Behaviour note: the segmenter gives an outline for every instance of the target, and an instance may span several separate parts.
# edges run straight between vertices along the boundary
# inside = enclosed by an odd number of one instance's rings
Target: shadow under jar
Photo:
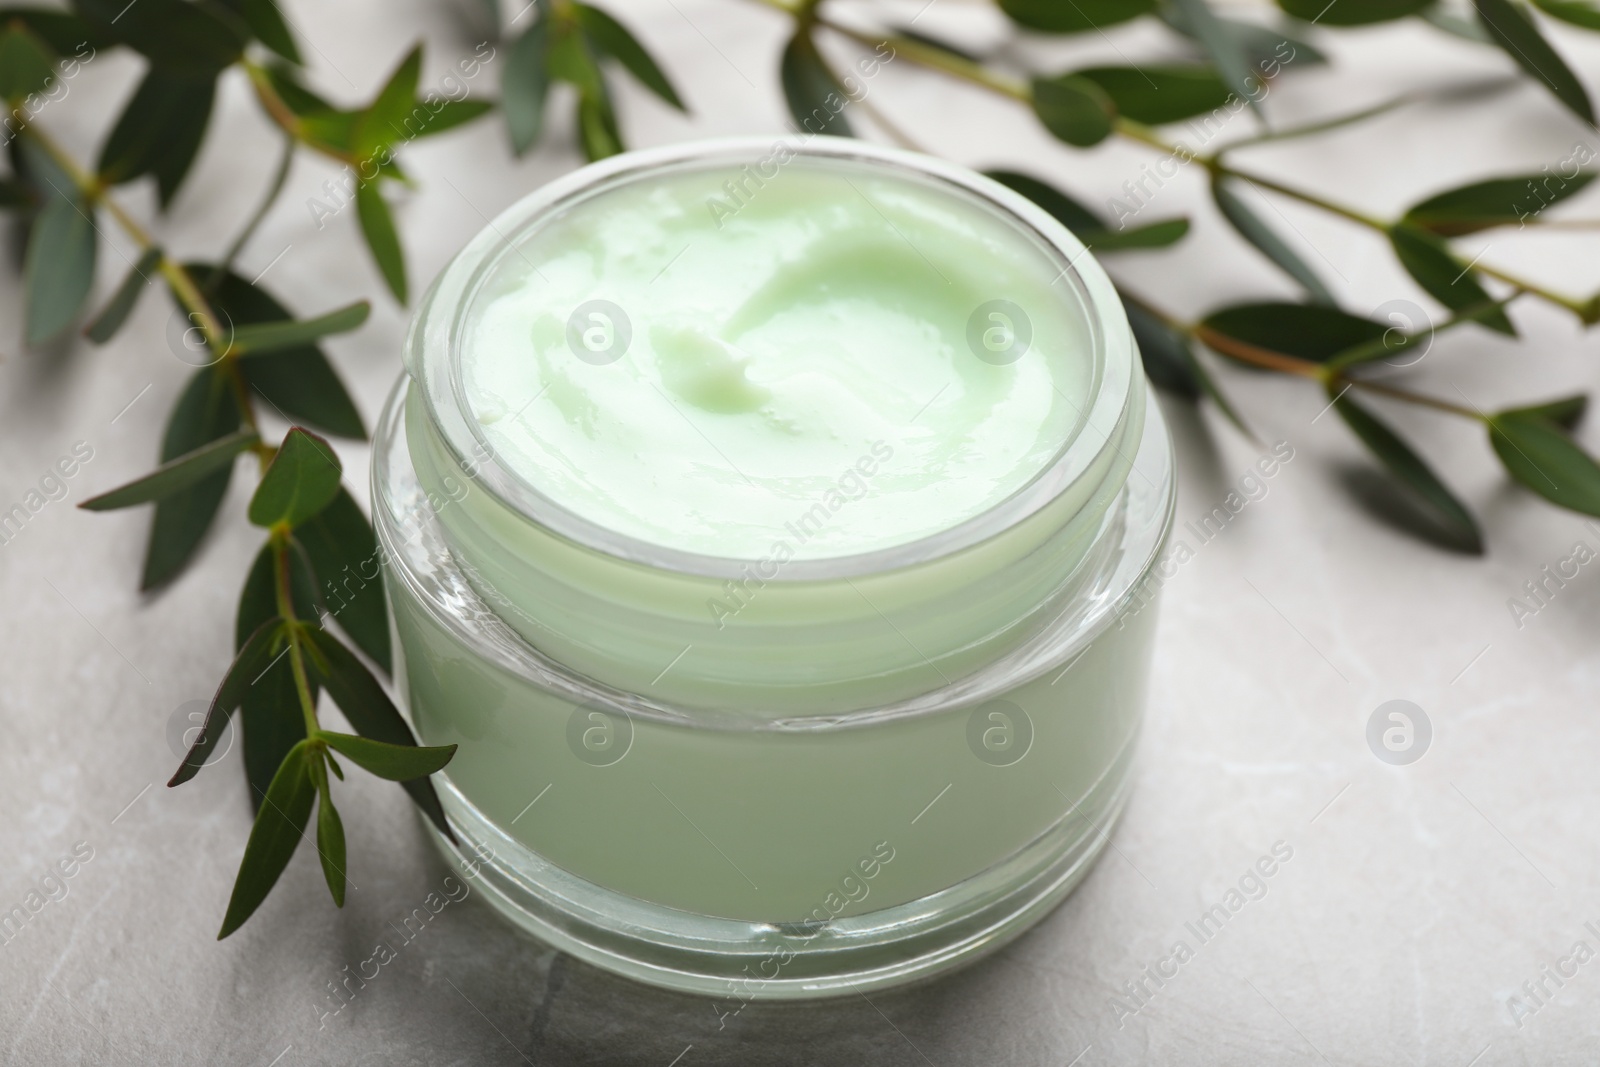
[[[577,171],[515,204],[462,250],[424,298],[406,343],[406,370],[376,433],[373,511],[398,642],[397,685],[422,743],[461,746],[436,783],[459,843],[441,847],[479,867],[487,898],[518,925],[590,963],[649,983],[737,999],[805,997],[872,989],[935,973],[1001,945],[1041,918],[1085,876],[1122,807],[1142,711],[1155,613],[1145,581],[1167,535],[1173,506],[1172,450],[1115,291],[1078,240],[1032,203],[976,173],[917,154],[820,137],[802,144],[738,138],[628,154]]]

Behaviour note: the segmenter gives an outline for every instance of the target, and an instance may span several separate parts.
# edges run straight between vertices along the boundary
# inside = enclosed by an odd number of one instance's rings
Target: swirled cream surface
[[[813,158],[784,161],[781,155],[741,169],[696,169],[605,186],[524,235],[500,257],[466,314],[459,353],[462,394],[488,448],[524,483],[586,520],[657,546],[738,560],[768,557],[781,542],[786,558],[829,559],[917,541],[981,514],[1023,487],[1053,461],[1076,431],[1091,383],[1090,337],[1059,257],[995,208],[931,178],[872,173]]]

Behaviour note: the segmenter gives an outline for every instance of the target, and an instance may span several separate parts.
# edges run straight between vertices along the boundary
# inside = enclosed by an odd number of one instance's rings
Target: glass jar
[[[406,369],[375,434],[373,514],[397,638],[396,688],[422,744],[461,746],[435,783],[458,841],[440,846],[477,869],[493,905],[540,938],[593,964],[650,983],[742,1001],[870,990],[940,971],[1002,944],[1042,917],[1085,876],[1122,807],[1142,711],[1155,614],[1145,581],[1170,529],[1174,492],[1171,446],[1114,288],[1077,239],[1033,203],[971,171],[927,157],[844,139],[783,142],[790,165],[830,168],[862,179],[889,174],[976,206],[1028,238],[1059,274],[1050,290],[1082,327],[1088,396],[1059,452],[1026,485],[983,513],[912,542],[854,555],[784,561],[726,558],[665,547],[592,521],[545,495],[494,451],[463,397],[462,326],[498,265],[545,222],[608,190],[698,168],[738,167],[774,158],[774,142],[743,137],[627,154],[579,170],[515,204],[462,250],[421,302],[406,343]]]

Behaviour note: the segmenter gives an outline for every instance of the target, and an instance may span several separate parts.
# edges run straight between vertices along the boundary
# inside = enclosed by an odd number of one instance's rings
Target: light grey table
[[[249,823],[238,756],[172,792],[169,721],[212,688],[230,652],[232,605],[258,536],[243,522],[243,477],[195,568],[158,597],[134,592],[146,516],[83,514],[72,503],[149,468],[163,417],[185,373],[165,345],[166,301],[153,292],[112,346],[21,352],[18,284],[10,267],[0,291],[0,505],[19,500],[77,440],[95,456],[0,554],[4,671],[0,687],[0,907],[10,909],[76,846],[93,856],[0,952],[0,1060],[10,1063],[339,1064],[793,1064],[1421,1063],[1455,1065],[1591,1063],[1600,1052],[1600,962],[1569,963],[1575,941],[1600,951],[1600,865],[1596,638],[1600,638],[1600,564],[1590,564],[1520,627],[1507,601],[1580,542],[1600,550],[1600,529],[1508,486],[1473,427],[1408,413],[1407,426],[1483,517],[1491,549],[1483,560],[1447,554],[1397,532],[1369,513],[1383,504],[1355,444],[1311,388],[1263,375],[1224,373],[1267,442],[1289,441],[1296,456],[1218,537],[1202,544],[1167,586],[1136,793],[1105,857],[1077,894],[1029,935],[979,965],[922,987],[810,1005],[754,1005],[722,1021],[710,1001],[638,987],[556,954],[507,927],[476,898],[448,906],[336,1015],[328,990],[448,874],[394,788],[359,775],[344,788],[353,885],[344,911],[333,910],[308,849],[245,930],[222,944],[213,939]],[[1468,106],[1415,108],[1330,138],[1258,152],[1257,164],[1378,212],[1464,179],[1556,162],[1594,139],[1530,86]],[[624,84],[622,122],[634,144],[781,128],[774,69],[784,21],[739,0],[641,0],[616,7],[655,44],[695,110],[685,119]],[[1080,154],[1049,143],[1025,113],[924,72],[893,64],[871,84],[871,100],[932,149],[975,165],[1021,165],[1089,196],[1136,177],[1148,154],[1119,144]],[[576,161],[564,115],[531,159],[509,162],[499,122],[485,122],[407,151],[419,188],[399,210],[417,289],[486,218]],[[1476,330],[1449,335],[1410,373],[1425,389],[1485,405],[1595,387],[1599,337],[1531,303],[1517,309],[1520,345]],[[427,82],[475,46],[469,13],[432,2],[315,4],[287,5],[311,40],[315,82],[342,101],[365,97],[416,37],[428,40]],[[241,265],[305,313],[381,292],[349,217],[317,227],[309,203],[335,171],[307,158]],[[1333,38],[1342,77],[1311,69],[1273,88],[1272,108],[1286,122],[1508,64],[1418,29]],[[1193,213],[1198,230],[1176,255],[1125,255],[1111,269],[1184,312],[1291,290],[1217,221],[1198,175],[1182,174],[1159,192],[1154,214]],[[276,149],[241,80],[229,78],[199,167],[160,232],[182,254],[213,254],[258,195]],[[1298,234],[1354,311],[1420,296],[1371,235],[1282,201],[1261,209]],[[1214,415],[1168,405],[1182,468],[1179,524],[1211,510],[1251,467],[1258,450]],[[1593,234],[1488,234],[1472,251],[1578,294],[1600,289]],[[371,324],[328,345],[370,421],[396,374],[405,313],[379,294]],[[941,0],[921,22],[1039,65],[1142,48],[1160,34],[1140,28],[1049,50],[1003,44],[1001,23],[985,6]],[[93,62],[45,120],[88,157],[138,68],[130,56]],[[1431,748],[1409,767],[1380,763],[1364,738],[1370,714],[1389,699],[1413,700],[1432,722]],[[1265,888],[1203,946],[1187,928],[1277,842],[1293,851]],[[1133,1012],[1112,1000],[1182,940],[1196,953]],[[1578,971],[1519,1020],[1510,1001],[1549,966]],[[1600,68],[1600,47],[1565,34],[1579,69]],[[141,218],[154,215],[144,189],[126,198]],[[106,253],[102,287],[120,274],[120,254]],[[883,9],[909,19],[926,0]],[[345,452],[364,484],[362,448]],[[494,66],[474,91],[497,93]]]

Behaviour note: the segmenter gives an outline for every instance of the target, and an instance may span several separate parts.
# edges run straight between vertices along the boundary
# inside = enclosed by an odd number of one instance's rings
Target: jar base
[[[436,780],[447,817],[459,840],[452,842],[429,823],[428,830],[447,859],[472,871],[487,900],[505,917],[540,940],[597,967],[657,987],[727,999],[734,1005],[754,1000],[793,1000],[867,992],[928,978],[970,963],[1010,942],[1046,916],[1085,878],[1105,847],[1127,798],[1136,731],[1105,775],[1051,829],[999,864],[940,892],[896,906],[817,924],[774,924],[723,919],[654,904],[604,888],[556,866],[501,831],[441,775]]]

